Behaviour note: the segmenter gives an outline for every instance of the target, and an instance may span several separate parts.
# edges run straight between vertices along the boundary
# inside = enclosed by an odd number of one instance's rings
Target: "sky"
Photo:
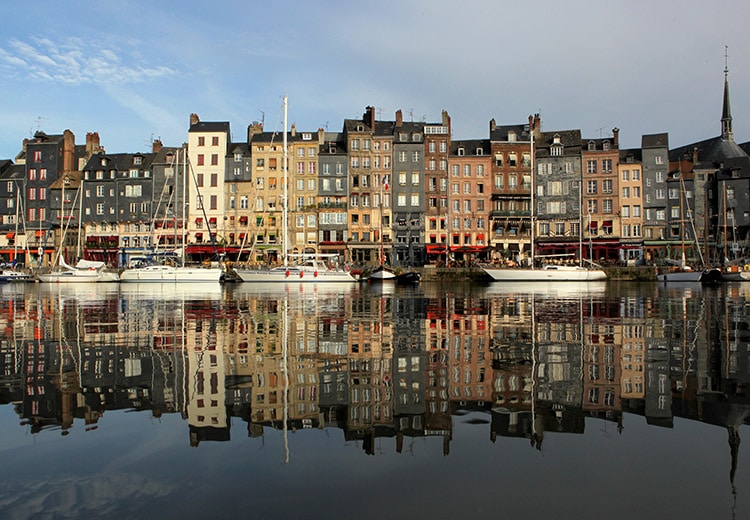
[[[261,120],[268,131],[282,130],[282,96],[289,97],[289,120],[300,131],[341,131],[345,118],[360,118],[368,105],[377,107],[377,119],[392,120],[400,108],[406,121],[440,122],[443,109],[451,115],[453,139],[488,139],[490,118],[499,125],[526,123],[530,114],[541,113],[543,131],[580,129],[584,138],[608,137],[619,127],[621,148],[639,147],[641,135],[668,131],[670,149],[719,135],[725,66],[728,62],[735,141],[750,142],[750,2],[739,0],[518,1],[496,0],[382,0],[375,2],[288,0],[284,1],[178,0],[59,1],[1,2],[0,15],[5,22],[0,41],[0,159],[14,159],[24,140],[39,130],[56,135],[69,128],[82,145],[88,132],[98,132],[103,147],[110,153],[149,152],[153,138],[175,147],[187,140],[190,113],[197,113],[202,121],[229,121],[233,141],[244,141],[248,124]]]

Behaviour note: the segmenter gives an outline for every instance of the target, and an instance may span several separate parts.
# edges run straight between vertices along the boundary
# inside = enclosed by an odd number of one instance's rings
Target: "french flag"
[[[384,175],[383,178],[383,182],[382,180],[384,190],[388,190],[389,188],[389,177],[388,175]]]

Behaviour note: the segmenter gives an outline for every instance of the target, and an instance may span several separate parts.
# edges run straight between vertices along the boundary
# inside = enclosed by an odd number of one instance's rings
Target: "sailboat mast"
[[[187,223],[186,219],[187,207],[187,202],[186,198],[187,192],[187,148],[183,146],[183,166],[182,173],[183,179],[182,194],[182,212],[181,219],[183,224],[182,227],[181,260],[182,265],[185,265],[186,255],[186,233]]]
[[[535,264],[535,180],[535,121],[533,118],[530,127],[530,183],[530,250],[531,268],[533,268]]]
[[[288,267],[288,228],[289,230],[288,221],[288,139],[287,135],[288,113],[288,97],[285,95],[283,99],[283,180],[284,185],[283,187],[282,226],[283,232],[282,249],[283,266]]]

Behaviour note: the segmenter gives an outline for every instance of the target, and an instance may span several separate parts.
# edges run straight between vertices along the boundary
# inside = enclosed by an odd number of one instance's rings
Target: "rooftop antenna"
[[[382,108],[378,107],[376,107],[377,116],[378,120],[382,120]]]
[[[37,131],[38,133],[41,129],[42,120],[45,120],[49,119],[40,115],[36,118],[37,126],[36,132]]]
[[[262,110],[258,110],[259,113],[260,111],[261,117],[261,125],[264,125],[265,117],[265,112]]]
[[[413,122],[414,120],[414,113],[413,109],[409,109],[407,112],[409,116],[410,120],[410,122]]]

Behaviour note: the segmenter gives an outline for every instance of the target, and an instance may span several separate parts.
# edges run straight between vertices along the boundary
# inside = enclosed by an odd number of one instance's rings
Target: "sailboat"
[[[288,97],[283,96],[283,184],[282,225],[283,230],[282,245],[282,265],[270,268],[249,268],[235,267],[234,272],[244,282],[258,282],[262,283],[277,282],[312,283],[331,282],[356,282],[355,278],[350,271],[339,265],[337,254],[289,254],[288,191],[288,142],[287,129]],[[290,265],[290,259],[296,262]]]
[[[64,209],[65,198],[64,191],[66,180],[63,180],[61,205],[61,217],[67,221],[61,233],[60,246],[56,254],[57,266],[51,271],[38,273],[36,277],[38,281],[50,283],[84,283],[119,282],[119,274],[115,271],[109,270],[105,262],[87,260],[80,257],[80,247],[82,207],[83,179],[75,196],[79,204],[78,219],[78,229],[77,252],[78,261],[75,266],[68,265],[64,257],[63,244],[70,220],[73,216],[73,207],[71,213],[66,220]]]
[[[381,185],[380,203],[379,207],[380,219],[380,239],[379,266],[372,271],[369,276],[369,280],[375,282],[381,282],[391,280],[396,280],[397,276],[393,270],[385,266],[385,256],[382,226],[383,222],[382,210],[383,206],[383,189],[388,189],[388,177],[384,175]]]
[[[34,280],[33,276],[28,272],[18,268],[18,249],[17,245],[18,239],[18,231],[19,215],[22,215],[20,208],[21,201],[20,196],[20,191],[16,189],[17,193],[16,202],[15,231],[13,234],[14,240],[14,246],[13,259],[10,264],[4,264],[0,265],[0,283],[17,282],[25,282]]]
[[[606,273],[596,264],[583,258],[582,225],[582,183],[579,189],[579,249],[578,254],[579,262],[577,266],[566,265],[546,264],[539,268],[535,267],[535,229],[536,223],[534,214],[535,200],[534,170],[535,158],[534,137],[535,129],[530,124],[530,147],[531,151],[530,158],[530,183],[530,267],[526,268],[504,267],[491,267],[483,268],[484,272],[491,277],[493,281],[536,282],[545,281],[543,282],[560,281],[566,282],[575,281],[599,281],[608,279]],[[588,261],[588,265],[583,264]]]
[[[120,281],[126,283],[217,283],[222,281],[224,273],[222,267],[213,267],[191,266],[185,265],[184,253],[186,244],[186,226],[182,225],[182,255],[174,251],[150,251],[143,255],[131,258],[128,267],[120,274]],[[185,185],[187,177],[187,149],[183,149],[183,194],[187,191]],[[185,207],[183,195],[183,209],[182,220],[186,223]]]
[[[686,222],[685,215],[687,215],[687,220],[691,227],[693,237],[696,237],[695,227],[691,209],[687,200],[683,176],[680,171],[679,175],[680,197],[680,224],[681,256],[679,260],[666,259],[675,267],[663,272],[657,273],[657,281],[665,283],[673,282],[704,283],[720,283],[723,279],[720,269],[706,267],[702,253],[697,240],[694,241],[701,265],[701,269],[694,269],[688,263],[686,257],[686,246],[685,237],[686,231],[685,224]]]

